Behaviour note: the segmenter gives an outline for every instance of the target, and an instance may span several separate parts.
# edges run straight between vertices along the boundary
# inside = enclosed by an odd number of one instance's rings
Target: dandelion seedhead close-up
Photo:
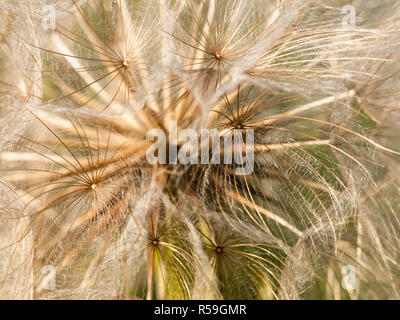
[[[400,2],[394,0],[46,0],[0,0],[0,299],[159,299],[163,300],[218,299],[262,300],[283,299],[400,299]]]

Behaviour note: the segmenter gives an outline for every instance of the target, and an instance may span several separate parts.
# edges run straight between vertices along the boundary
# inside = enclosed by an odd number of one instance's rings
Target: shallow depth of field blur
[[[395,0],[0,0],[0,299],[400,299],[400,2]],[[219,161],[184,162],[190,156],[201,157],[204,151],[216,151],[209,138],[206,146],[188,138],[187,131],[199,136],[205,130],[218,132]],[[225,151],[235,147],[226,142],[236,134],[240,135],[240,154],[252,153],[251,171],[241,175],[236,156],[229,160]],[[158,161],[150,162],[148,154],[157,145],[160,149],[152,154]],[[183,157],[178,160],[172,153],[173,148]]]

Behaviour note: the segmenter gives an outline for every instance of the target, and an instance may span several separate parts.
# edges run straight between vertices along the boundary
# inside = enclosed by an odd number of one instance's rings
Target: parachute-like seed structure
[[[0,9],[0,299],[400,299],[400,147],[399,143],[400,97],[400,6],[397,0],[370,1],[314,0],[59,0],[3,0]],[[166,142],[165,161],[149,161],[148,153],[155,143]],[[250,171],[243,174],[237,152],[251,156]],[[189,131],[197,135],[190,149],[182,134]],[[186,163],[180,160],[190,152],[202,160]],[[217,132],[217,139],[200,140],[204,131]],[[151,141],[148,133],[164,133]],[[159,160],[163,159],[159,149],[154,155]],[[55,276],[49,283],[49,269]],[[202,158],[205,151],[213,157]]]

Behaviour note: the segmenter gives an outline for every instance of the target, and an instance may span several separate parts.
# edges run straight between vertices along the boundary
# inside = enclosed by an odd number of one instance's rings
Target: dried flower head
[[[397,59],[400,9],[396,1],[386,1],[382,8],[364,7],[357,1],[352,8],[361,15],[349,18],[344,1],[314,0],[301,1],[255,0],[177,0],[21,1],[7,0],[0,12],[0,66],[0,116],[2,130],[0,188],[0,298],[159,299],[207,299],[398,298],[399,247],[399,189],[398,180],[400,148],[396,140],[398,128],[388,117],[398,117],[399,73],[393,69]],[[357,282],[342,282],[343,271],[355,270]],[[47,285],[46,269],[55,271],[55,286]]]

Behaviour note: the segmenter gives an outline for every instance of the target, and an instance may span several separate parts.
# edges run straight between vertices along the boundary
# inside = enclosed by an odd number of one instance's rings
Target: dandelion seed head
[[[342,28],[341,2],[260,0],[178,1],[54,1],[58,22],[51,34],[43,29],[38,14],[46,1],[16,3],[9,0],[0,6],[0,132],[2,139],[0,154],[0,242],[10,246],[0,251],[0,295],[29,298],[93,298],[116,297],[150,299],[187,299],[332,298],[399,297],[397,276],[399,255],[398,180],[399,133],[395,124],[399,96],[397,68],[399,8],[394,0],[370,9],[354,2],[360,16],[353,28]],[[249,175],[238,175],[236,158],[225,157],[225,141],[209,139],[208,152],[219,146],[220,161],[205,163],[182,163],[169,154],[174,147],[179,153],[188,142],[181,136],[188,128],[197,134],[203,130],[216,130],[223,139],[237,131],[254,133],[254,144],[243,139],[242,148],[254,150],[254,168]],[[154,144],[147,138],[151,130],[164,133],[166,162],[150,164],[145,153]],[[340,287],[340,266],[354,263],[363,289],[350,294]],[[49,263],[57,269],[57,293],[52,296],[37,285],[43,278],[37,270]],[[368,288],[372,268],[382,281]]]

